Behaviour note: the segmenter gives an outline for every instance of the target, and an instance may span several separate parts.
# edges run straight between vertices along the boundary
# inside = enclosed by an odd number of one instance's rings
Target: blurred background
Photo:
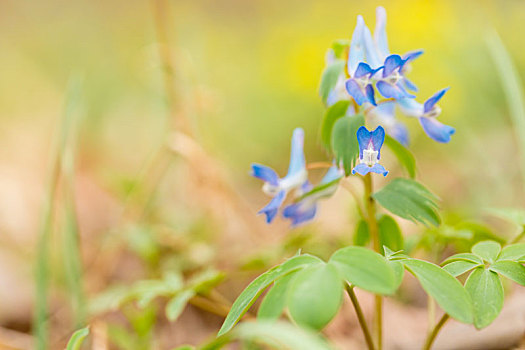
[[[227,306],[255,274],[302,249],[326,257],[337,247],[352,242],[356,216],[351,197],[341,191],[323,204],[316,222],[293,231],[282,220],[268,227],[256,213],[268,200],[260,191],[260,182],[248,176],[250,162],[266,163],[284,175],[288,164],[290,135],[296,126],[305,128],[307,162],[328,160],[319,142],[318,129],[324,110],[317,93],[326,50],[335,39],[350,38],[358,14],[362,14],[370,28],[375,24],[375,6],[385,6],[388,16],[387,30],[391,52],[399,53],[422,48],[426,53],[413,64],[410,77],[419,87],[420,102],[441,88],[452,87],[442,102],[441,121],[457,128],[450,144],[441,145],[426,137],[416,120],[404,119],[411,130],[411,146],[418,163],[418,178],[441,198],[445,224],[452,225],[465,220],[478,220],[491,227],[491,233],[505,237],[513,234],[514,227],[484,215],[486,207],[523,207],[525,191],[520,162],[520,131],[512,115],[490,42],[497,31],[516,67],[515,77],[521,80],[525,73],[525,40],[522,35],[525,1],[418,1],[392,0],[382,3],[344,0],[102,1],[3,1],[0,18],[0,346],[25,350],[36,346],[34,319],[41,323],[40,336],[49,330],[47,349],[62,349],[73,331],[88,322],[92,328],[94,349],[168,349],[184,343],[198,344],[215,335],[225,310],[205,310],[211,299]],[[204,289],[173,323],[163,313],[170,292],[163,289],[149,299],[136,290],[138,281],[185,283],[204,278]],[[359,347],[361,336],[349,307],[325,332],[344,348]],[[390,306],[406,329],[424,329],[416,306],[426,303],[409,291],[403,301],[413,303],[403,309],[399,301]],[[421,339],[406,331],[396,346],[406,349]],[[399,224],[410,233],[421,233],[425,229],[400,220]],[[384,156],[386,167],[400,173],[393,157]],[[125,300],[146,298],[142,306]],[[38,304],[39,296],[48,301],[48,308]],[[124,288],[136,294],[122,297]]]

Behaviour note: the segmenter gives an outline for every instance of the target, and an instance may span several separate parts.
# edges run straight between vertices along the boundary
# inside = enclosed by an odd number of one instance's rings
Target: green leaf
[[[384,142],[387,147],[392,151],[397,158],[400,163],[404,166],[407,171],[410,178],[414,179],[416,175],[416,163],[415,158],[411,152],[404,146],[396,140],[390,136],[386,134]]]
[[[352,246],[340,249],[334,253],[330,259],[329,263],[335,266],[343,278],[354,285],[358,287],[373,293],[389,295],[394,293],[396,289],[396,278],[393,270],[390,266],[385,258],[379,254],[363,247]]]
[[[249,284],[234,302],[221,328],[218,333],[219,336],[229,331],[240,319],[267,287],[280,277],[303,268],[308,265],[321,262],[321,260],[311,255],[299,255],[289,259],[282,264],[277,266],[262,274]]]
[[[291,280],[296,274],[289,274],[282,277],[275,281],[274,286],[271,288],[262,301],[257,314],[257,318],[260,319],[274,320],[278,319],[281,314],[286,306],[288,288]]]
[[[340,278],[337,269],[333,266],[329,264],[319,264],[310,266],[295,274],[290,286],[288,294],[288,309],[292,318],[298,325],[316,330],[321,330],[335,317],[342,303],[343,287],[343,282]]]
[[[456,277],[471,270],[476,267],[480,266],[480,264],[469,261],[463,260],[458,260],[450,263],[444,266],[443,265],[443,269],[451,274],[452,276]]]
[[[211,269],[209,270],[205,270],[192,277],[187,283],[188,288],[193,290],[197,293],[206,293],[214,287],[219,284],[224,280],[225,276],[223,272]]]
[[[361,219],[358,223],[356,227],[356,230],[354,235],[353,240],[354,245],[359,246],[366,246],[370,239],[370,236],[368,224],[365,220]]]
[[[345,51],[349,49],[351,41],[347,39],[336,39],[332,44],[332,49],[336,58],[343,58]]]
[[[419,222],[425,225],[431,224],[437,226],[440,224],[440,218],[436,211],[437,207],[436,200],[438,198],[422,185],[413,180],[400,178],[396,178],[385,186],[379,191],[371,196],[386,209],[396,215],[414,222]]]
[[[482,267],[478,267],[470,275],[465,284],[465,288],[471,296],[474,308],[474,324],[476,328],[480,329],[489,325],[498,315],[502,308],[504,300],[503,287],[497,273],[490,271]]]
[[[314,196],[315,200],[331,197],[336,191],[338,188],[338,184],[342,177],[341,177],[326,183],[320,184],[316,186],[311,190],[302,195],[294,201],[297,202],[301,201],[309,197]]]
[[[501,245],[494,241],[482,241],[475,244],[472,248],[472,253],[489,262],[492,263],[496,260],[501,250]]]
[[[401,260],[406,269],[414,275],[419,281],[424,290],[433,297],[440,307],[453,318],[461,322],[469,324],[473,322],[473,314],[472,303],[467,293],[459,281],[450,274],[436,265],[425,261],[414,259]]]
[[[342,162],[346,175],[349,176],[359,154],[359,147],[356,134],[359,127],[364,125],[364,116],[360,114],[361,115],[346,116],[338,119],[335,123],[332,134],[332,146],[336,162],[338,163]]]
[[[516,244],[509,245],[505,247],[504,247],[498,257],[498,260],[517,260],[521,258],[523,256],[525,256],[525,243],[518,243]]]
[[[382,214],[377,221],[379,234],[380,244],[383,248],[385,246],[389,248],[394,251],[398,251],[403,249],[404,245],[404,241],[403,236],[399,227],[396,221],[392,217],[388,215]]]
[[[83,342],[89,333],[89,327],[85,327],[74,332],[67,344],[66,350],[79,350]]]
[[[323,102],[326,102],[330,92],[335,86],[337,82],[339,77],[344,71],[345,61],[337,59],[331,64],[325,68],[322,74],[319,92]]]
[[[259,322],[245,322],[239,326],[234,332],[235,337],[242,340],[255,341],[266,344],[276,349],[290,349],[313,350],[330,350],[332,349],[319,335],[301,328],[295,327],[288,323],[282,322]]]
[[[397,290],[401,284],[404,276],[404,269],[403,265],[400,261],[392,260],[393,261],[388,261],[389,265],[390,265],[394,272],[395,280],[395,289]]]
[[[451,263],[452,262],[461,260],[470,262],[478,264],[483,264],[483,260],[477,256],[471,253],[460,253],[451,256],[445,259],[442,263],[442,265]]]
[[[525,286],[525,267],[519,263],[514,261],[506,260],[496,261],[493,265],[491,265],[489,269],[506,277],[521,285]]]
[[[196,293],[192,290],[185,290],[175,295],[167,304],[165,310],[167,319],[172,322],[176,320],[180,315],[184,309],[187,303]]]
[[[337,102],[328,108],[325,113],[322,122],[320,131],[321,133],[321,140],[322,144],[327,151],[332,152],[332,134],[336,121],[341,118],[345,116],[349,106],[350,101],[346,100],[342,100]]]
[[[195,350],[195,347],[191,345],[183,345],[173,349],[174,350]]]

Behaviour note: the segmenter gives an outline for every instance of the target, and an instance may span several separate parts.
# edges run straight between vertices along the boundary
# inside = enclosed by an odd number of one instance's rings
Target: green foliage
[[[301,328],[295,327],[288,323],[282,322],[262,322],[247,322],[240,325],[235,329],[232,335],[232,339],[252,341],[270,346],[276,349],[290,349],[313,350],[328,350],[333,349],[319,335]],[[204,347],[200,350],[208,350],[217,349],[217,347]]]
[[[88,335],[90,331],[89,332],[89,327],[85,327],[74,332],[67,344],[66,349],[67,350],[78,350],[82,347],[83,342]]]
[[[294,272],[307,266],[312,264],[316,264],[321,262],[318,258],[308,255],[298,255],[275,267],[259,276],[247,286],[235,301],[230,310],[221,328],[218,333],[219,336],[228,332],[240,319],[267,287],[279,278],[289,273]]]
[[[292,280],[288,296],[288,308],[291,316],[298,325],[316,330],[320,330],[326,326],[336,315],[342,303],[343,287],[343,283],[340,278],[337,270],[333,265],[327,264],[320,264],[310,266],[297,273]]]
[[[321,141],[324,148],[331,153],[332,151],[332,134],[336,121],[345,116],[346,113],[350,104],[350,100],[341,100],[332,105],[333,106],[328,107],[323,117],[320,130],[321,136]]]
[[[411,152],[404,146],[396,140],[387,134],[384,141],[385,145],[391,150],[406,170],[410,178],[414,179],[416,175],[416,162],[415,158]]]
[[[175,273],[168,273],[164,275],[162,279],[154,280],[142,280],[137,282],[131,286],[117,286],[111,287],[94,298],[90,304],[90,310],[93,314],[116,309],[129,302],[136,301],[138,307],[143,309],[149,306],[154,299],[160,297],[165,297],[170,298],[165,310],[167,318],[171,321],[175,321],[183,310],[189,300],[195,295],[208,292],[217,285],[224,279],[224,275],[221,271],[211,270],[205,270],[184,281],[180,275]]]
[[[180,315],[184,309],[188,301],[195,295],[195,291],[191,290],[186,290],[177,294],[167,303],[165,311],[166,312],[166,316],[169,321],[175,321]]]
[[[352,246],[340,249],[334,253],[330,259],[329,264],[334,265],[345,280],[358,287],[371,292],[379,294],[390,295],[394,293],[396,289],[396,279],[393,270],[384,257],[377,253],[365,248]]]
[[[499,260],[490,266],[489,269],[512,280],[520,285],[525,286],[525,267],[520,263],[514,261],[506,260]]]
[[[502,309],[504,298],[503,287],[497,274],[483,267],[477,267],[470,275],[465,284],[465,288],[469,293],[473,303],[474,309],[474,324],[476,328],[480,329],[489,325],[498,315]]]
[[[396,215],[414,222],[419,222],[425,225],[431,224],[437,226],[440,224],[440,219],[436,211],[438,198],[422,185],[413,180],[396,178],[380,190],[372,195],[374,199],[386,209]]]
[[[482,264],[464,260],[456,260],[444,266],[443,269],[448,272],[455,277],[456,277],[473,269],[479,266],[482,266]]]
[[[364,219],[360,219],[362,220],[359,220],[353,237],[353,241],[354,245],[359,246],[365,246],[370,240],[370,234],[368,224]]]
[[[336,58],[342,58],[347,50],[349,49],[351,41],[347,39],[337,39],[339,40],[335,40],[332,44],[332,49]]]
[[[339,77],[344,71],[345,61],[337,59],[333,63],[326,67],[322,74],[321,81],[319,89],[319,93],[322,99],[325,104],[330,92],[335,86]]]
[[[447,264],[452,262],[461,260],[466,261],[467,261],[478,264],[483,264],[483,260],[481,258],[474,254],[470,253],[460,253],[449,257],[448,258],[444,260],[442,264]]]
[[[523,257],[525,256],[525,243],[519,243],[515,244],[509,245],[503,248],[498,258],[500,260],[518,260]]]
[[[404,249],[404,241],[402,233],[397,223],[391,216],[384,214],[378,216],[379,217],[377,221],[379,233],[380,244],[383,248],[385,246],[389,248],[394,251],[398,251]]]
[[[359,155],[359,147],[356,134],[359,127],[364,125],[364,116],[360,114],[361,115],[347,116],[339,118],[335,123],[332,134],[332,146],[336,162],[338,163],[342,163],[346,176],[350,175],[352,169]]]
[[[473,315],[472,302],[468,294],[459,281],[455,279],[452,275],[438,266],[425,261],[414,259],[401,260],[406,269],[414,275],[419,281],[424,290],[433,297],[440,307],[453,318],[461,322],[469,324],[473,322]]]
[[[385,246],[394,251],[398,251],[404,249],[404,239],[400,229],[396,221],[391,216],[384,214],[379,214],[377,217],[377,221],[379,233],[380,246]],[[365,220],[361,219],[358,223],[353,238],[354,245],[360,246],[364,246],[368,244],[370,240],[370,234],[368,224]]]
[[[499,243],[492,241],[483,241],[478,243],[472,247],[472,253],[490,263],[494,263],[498,256],[501,250],[501,247]]]
[[[289,274],[282,277],[275,281],[274,286],[271,288],[262,301],[257,314],[257,319],[276,320],[280,316],[286,306],[287,302],[288,292],[288,288],[294,274]]]

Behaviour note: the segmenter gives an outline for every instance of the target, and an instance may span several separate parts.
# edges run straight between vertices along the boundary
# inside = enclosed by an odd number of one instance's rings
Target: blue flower
[[[408,61],[396,54],[390,55],[385,59],[382,71],[382,78],[375,84],[380,93],[386,98],[392,98],[396,99],[407,98],[414,98],[415,96],[408,93],[405,89],[403,84],[404,78],[402,74],[402,68]]]
[[[448,143],[455,132],[455,128],[441,123],[437,119],[441,112],[441,108],[437,104],[447,91],[450,88],[446,88],[439,91],[425,101],[423,105],[412,99],[402,99],[397,102],[405,114],[418,118],[426,134],[435,141],[442,143]]]
[[[384,141],[385,135],[385,131],[382,126],[378,126],[375,130],[371,132],[366,129],[366,127],[362,126],[357,130],[357,137],[359,145],[359,157],[360,163],[352,169],[352,174],[358,173],[363,176],[371,172],[382,174],[385,176],[389,173],[383,166],[378,163],[380,158],[380,151]]]
[[[283,213],[283,217],[291,220],[292,224],[292,227],[305,223],[313,219],[317,213],[318,201],[324,198],[327,198],[333,195],[337,189],[338,185],[337,180],[343,177],[344,173],[341,169],[334,165],[327,172],[318,186],[315,189],[308,181],[304,183],[301,189],[302,191],[301,198],[298,202],[291,204],[284,208]]]
[[[258,164],[252,164],[252,176],[260,179],[264,181],[263,192],[273,197],[271,201],[262,209],[258,213],[265,213],[267,223],[271,223],[276,216],[281,206],[285,199],[287,193],[295,188],[297,188],[307,181],[307,173],[303,148],[304,144],[304,131],[300,128],[296,128],[293,133],[291,145],[291,154],[289,167],[287,175],[283,178],[279,178],[277,174],[272,168]]]
[[[365,103],[369,103],[376,106],[375,98],[374,94],[375,94],[373,86],[370,82],[370,80],[374,74],[379,70],[377,69],[373,69],[366,63],[361,62],[358,65],[352,78],[348,79],[346,82],[346,87],[347,91],[354,99],[359,106]]]

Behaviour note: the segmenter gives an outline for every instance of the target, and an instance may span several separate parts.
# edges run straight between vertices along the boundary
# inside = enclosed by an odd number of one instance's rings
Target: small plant
[[[262,191],[272,198],[261,211],[270,225],[280,215],[294,227],[315,219],[319,200],[331,197],[340,186],[356,198],[356,206],[360,219],[356,224],[355,245],[339,249],[326,261],[312,255],[299,253],[264,273],[251,282],[235,301],[212,346],[219,347],[245,333],[246,327],[238,331],[234,327],[253,304],[266,291],[257,313],[260,336],[287,310],[288,317],[305,331],[321,331],[335,316],[341,307],[344,291],[353,303],[368,349],[382,349],[382,327],[383,298],[394,295],[402,283],[405,270],[413,275],[425,291],[443,310],[442,318],[432,327],[422,348],[429,349],[441,328],[449,318],[480,328],[488,326],[501,311],[504,298],[501,275],[525,286],[525,244],[511,244],[503,247],[488,234],[477,234],[483,229],[470,227],[470,235],[465,237],[460,227],[441,226],[437,196],[415,179],[416,171],[415,158],[408,149],[409,139],[407,128],[396,116],[396,108],[410,118],[418,120],[424,132],[435,142],[448,143],[456,130],[438,120],[441,110],[438,104],[449,88],[442,89],[421,103],[415,100],[416,85],[407,78],[411,65],[424,52],[415,51],[400,55],[389,52],[386,33],[386,12],[381,6],[377,10],[376,26],[373,36],[360,15],[351,40],[336,40],[328,51],[320,86],[320,96],[327,108],[321,124],[320,139],[331,159],[320,165],[328,170],[321,181],[314,185],[308,180],[308,170],[320,167],[318,163],[307,163],[303,152],[304,130],[296,128],[292,134],[290,163],[287,175],[281,178],[272,168],[258,164],[252,164],[252,175],[264,182]],[[468,241],[468,247],[480,240],[469,253],[456,254],[444,260],[442,266],[412,257],[399,227],[392,215],[424,225],[428,232],[416,245],[424,246],[430,236],[437,242]],[[367,324],[355,293],[355,287],[375,294],[375,316],[373,328]],[[381,162],[383,146],[389,149],[406,171],[406,177],[393,177]],[[363,198],[347,179],[351,175],[362,179]],[[374,187],[374,178],[378,174],[390,180],[380,189]],[[434,257],[441,261],[443,250],[436,244]],[[456,277],[470,272],[464,286]],[[311,343],[313,349],[325,348],[324,342],[317,347]],[[370,242],[373,249],[366,248]]]

